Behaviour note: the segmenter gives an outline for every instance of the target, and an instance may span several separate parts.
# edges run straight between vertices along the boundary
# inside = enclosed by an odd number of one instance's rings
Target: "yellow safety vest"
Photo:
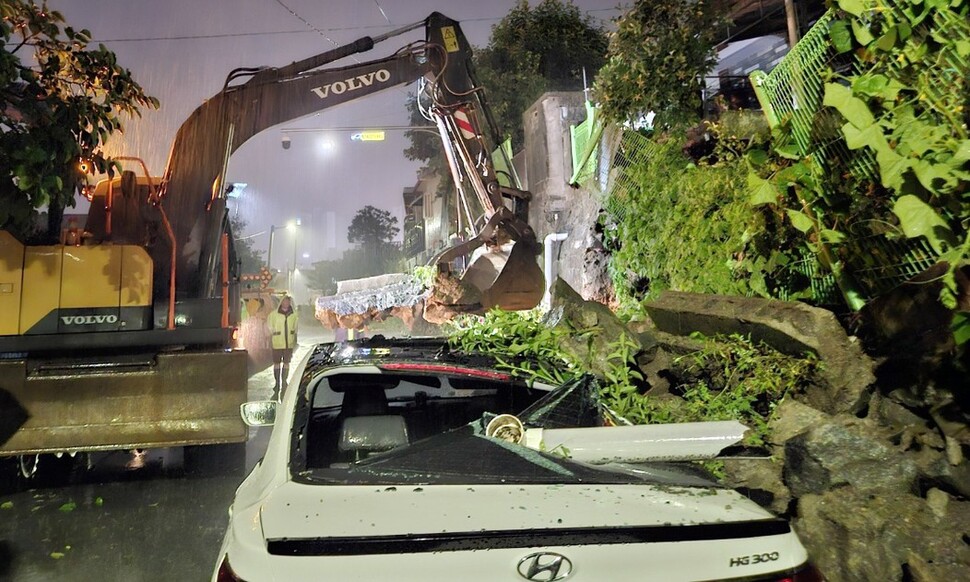
[[[272,335],[272,349],[291,349],[295,348],[297,341],[297,330],[298,324],[296,311],[285,315],[277,310],[271,313],[267,319],[267,322]]]

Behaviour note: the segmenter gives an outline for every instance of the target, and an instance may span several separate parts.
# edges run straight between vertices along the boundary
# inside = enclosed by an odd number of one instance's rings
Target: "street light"
[[[298,217],[297,219],[288,221],[286,229],[293,234],[293,258],[291,266],[287,271],[287,287],[290,292],[292,292],[292,284],[293,274],[296,269],[298,233],[299,235],[298,227],[301,227],[301,221]]]
[[[271,270],[272,255],[275,232],[276,226],[271,224],[269,242],[267,256],[267,262],[266,266],[268,270]]]
[[[267,256],[266,267],[271,270],[273,248],[275,237],[275,232],[277,228],[282,228],[275,225],[271,225],[270,230],[270,235]],[[285,228],[289,231],[294,233],[294,258],[296,251],[296,230],[298,226],[300,226],[301,221],[298,219],[288,221]]]

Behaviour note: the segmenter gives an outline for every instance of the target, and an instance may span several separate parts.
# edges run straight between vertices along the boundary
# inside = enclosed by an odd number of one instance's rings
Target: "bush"
[[[763,271],[776,268],[763,258],[759,263],[752,252],[754,245],[764,243],[755,237],[763,235],[763,224],[748,203],[746,189],[747,166],[742,159],[725,148],[718,148],[719,162],[694,164],[682,151],[683,139],[667,135],[657,138],[645,163],[633,165],[627,169],[630,186],[607,201],[604,222],[608,248],[613,252],[610,269],[621,305],[629,309],[667,289],[734,295],[770,295]],[[633,133],[630,140],[647,140]]]

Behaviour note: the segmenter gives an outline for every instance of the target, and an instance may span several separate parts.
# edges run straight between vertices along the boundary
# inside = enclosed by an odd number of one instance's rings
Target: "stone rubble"
[[[796,353],[805,346],[818,355],[827,374],[803,394],[788,395],[778,406],[769,437],[771,461],[725,460],[725,483],[792,521],[815,563],[827,580],[890,580],[949,581],[967,578],[970,567],[970,466],[965,457],[970,439],[965,396],[939,380],[949,374],[935,344],[927,343],[922,354],[905,348],[909,331],[895,333],[906,365],[924,367],[901,382],[892,355],[876,359],[863,352],[864,342],[848,336],[830,312],[804,305],[759,299],[676,293],[667,293],[647,307],[663,350],[684,353],[685,341],[667,342],[668,336],[699,331],[706,334],[748,333],[782,352]]]

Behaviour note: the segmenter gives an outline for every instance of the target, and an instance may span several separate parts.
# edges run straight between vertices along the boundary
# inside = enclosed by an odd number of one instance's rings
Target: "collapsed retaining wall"
[[[925,387],[883,393],[874,373],[876,363],[864,353],[858,339],[847,336],[831,312],[797,303],[760,299],[668,292],[646,306],[661,350],[683,351],[684,337],[692,332],[750,335],[784,353],[814,352],[823,364],[822,380],[803,394],[792,394],[778,405],[769,440],[772,461],[725,460],[726,483],[750,495],[754,499],[791,520],[816,564],[828,580],[962,580],[970,569],[970,467],[963,452],[970,443],[970,431],[965,416],[942,425],[915,394]]]

